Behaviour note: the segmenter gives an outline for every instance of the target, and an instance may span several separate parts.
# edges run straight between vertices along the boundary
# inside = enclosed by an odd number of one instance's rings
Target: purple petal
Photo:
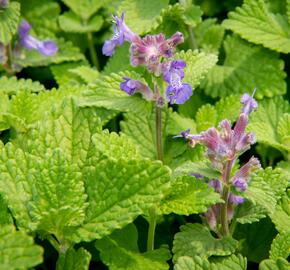
[[[25,20],[22,20],[22,21],[19,26],[18,29],[18,33],[20,37],[20,39],[24,38],[27,34],[28,35],[29,32],[31,28],[30,24]]]
[[[219,193],[222,191],[222,186],[220,181],[216,179],[211,179],[210,181],[209,179],[208,185],[214,188],[215,191]]]
[[[240,204],[244,203],[245,200],[246,199],[242,197],[237,195],[231,194],[230,194],[229,198],[229,202],[232,203],[236,204]]]
[[[176,104],[182,104],[186,102],[192,95],[192,90],[191,86],[187,83],[183,83],[182,86],[182,88],[178,89],[175,96],[175,100]]]
[[[46,56],[52,56],[56,54],[58,50],[57,44],[53,41],[44,41],[39,43],[38,48],[37,48],[40,53]]]
[[[258,104],[254,98],[247,93],[243,95],[241,99],[241,103],[244,105],[242,109],[242,113],[247,114],[245,115],[249,115],[252,111],[258,107]]]
[[[232,184],[233,182],[234,187],[235,185],[236,190],[240,192],[244,192],[247,189],[248,185],[245,178],[234,178]]]
[[[112,56],[114,54],[115,50],[115,49],[117,45],[114,41],[110,40],[106,40],[102,48],[102,51],[103,55],[110,56]]]

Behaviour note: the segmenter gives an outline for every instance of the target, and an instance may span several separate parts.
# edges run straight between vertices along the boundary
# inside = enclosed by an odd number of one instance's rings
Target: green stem
[[[163,154],[162,136],[162,108],[157,105],[156,106],[156,116],[155,120],[156,130],[156,141],[157,159],[163,162],[164,161]]]
[[[193,31],[191,27],[191,25],[190,27],[188,24],[187,29],[189,36],[189,43],[190,49],[194,50],[198,49],[198,47]]]
[[[147,251],[153,251],[154,249],[154,241],[155,235],[156,221],[157,215],[156,217],[156,212],[155,208],[151,208],[149,212],[149,225],[147,241]]]
[[[229,230],[228,217],[227,211],[228,209],[228,200],[230,192],[229,183],[232,166],[233,161],[229,160],[231,161],[227,161],[223,169],[223,173],[222,178],[224,184],[223,187],[222,200],[223,198],[224,202],[221,207],[220,216],[221,226],[221,232],[223,236],[226,236],[230,234]]]
[[[96,52],[94,46],[92,33],[90,32],[88,32],[87,35],[88,43],[90,54],[91,59],[93,64],[97,69],[98,70],[100,70],[99,64]]]

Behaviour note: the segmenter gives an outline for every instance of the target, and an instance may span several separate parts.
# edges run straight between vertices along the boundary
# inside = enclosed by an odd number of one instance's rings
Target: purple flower
[[[168,58],[172,57],[176,47],[179,43],[183,42],[183,37],[182,33],[177,32],[170,38],[166,41],[164,34],[151,35],[147,35],[143,38],[138,38],[133,41],[130,49],[131,51],[131,63],[133,66],[144,65],[148,68],[149,71],[155,73],[156,75],[160,75],[162,67],[161,62],[161,57]]]
[[[122,78],[126,81],[120,83],[120,89],[125,92],[129,95],[133,95],[134,94],[137,92],[141,93],[145,99],[150,100],[154,99],[153,98],[153,94],[151,90],[148,86],[141,82],[140,81],[131,79],[127,77]]]
[[[0,0],[0,8],[4,9],[8,7],[9,3],[9,0]]]
[[[50,40],[45,41],[41,41],[34,37],[29,34],[29,32],[31,28],[30,24],[25,20],[23,20],[19,26],[18,31],[19,36],[21,45],[27,49],[30,50],[34,49],[40,51],[38,52],[46,56],[51,56],[55,55],[58,49],[58,48],[55,42]]]
[[[163,78],[166,82],[171,83],[172,77],[171,75],[174,74],[180,78],[180,80],[184,78],[184,68],[186,67],[186,63],[182,60],[174,60],[170,62],[166,62],[162,64]]]
[[[252,111],[258,107],[258,105],[256,101],[253,97],[253,96],[255,93],[256,89],[255,88],[253,95],[251,96],[247,93],[243,95],[241,99],[241,103],[243,104],[242,113],[249,115]]]
[[[209,179],[208,185],[212,187],[213,187],[216,192],[221,193],[222,191],[222,185],[220,181],[216,179],[211,179],[210,181]]]
[[[113,36],[110,40],[106,40],[104,44],[102,49],[102,53],[107,56],[112,56],[114,53],[116,47],[122,45],[125,41],[132,42],[136,39],[140,39],[137,34],[131,31],[129,27],[125,24],[124,19],[125,15],[123,12],[120,19],[118,16],[113,16],[114,21],[115,25],[114,26],[114,32]]]
[[[231,194],[229,196],[229,202],[235,204],[240,204],[244,203],[245,199],[245,198],[242,197],[237,195]]]
[[[236,190],[240,192],[244,192],[247,189],[248,185],[245,178],[234,178],[232,184],[233,182],[234,187],[235,185]]]
[[[170,104],[174,104],[174,103],[178,104],[182,104],[186,102],[190,97],[192,94],[192,90],[191,86],[187,83],[181,83],[183,84],[178,84],[178,88],[176,83],[174,86],[170,85],[166,88],[166,96],[170,103]]]

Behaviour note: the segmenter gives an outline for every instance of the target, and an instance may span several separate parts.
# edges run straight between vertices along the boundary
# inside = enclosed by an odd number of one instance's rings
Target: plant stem
[[[192,29],[191,26],[189,26],[188,24],[187,29],[189,36],[189,41],[190,49],[194,50],[198,49],[197,43]]]
[[[163,153],[162,136],[162,108],[160,107],[156,104],[156,116],[155,120],[156,132],[156,141],[157,159],[163,162]]]
[[[154,240],[155,236],[156,220],[156,212],[155,208],[151,208],[149,211],[149,225],[147,241],[147,251],[153,251],[154,249]]]
[[[224,202],[221,207],[220,215],[220,219],[222,228],[222,235],[225,236],[229,235],[228,215],[227,216],[228,200],[230,192],[229,183],[229,182],[232,166],[233,161],[232,160],[228,160],[230,161],[227,161],[223,169],[223,173],[222,177],[223,183],[224,184],[223,187],[222,200],[223,198]]]
[[[97,69],[98,70],[100,70],[99,64],[96,52],[94,46],[92,33],[90,32],[88,32],[87,35],[88,42],[90,54],[91,59],[93,64]]]

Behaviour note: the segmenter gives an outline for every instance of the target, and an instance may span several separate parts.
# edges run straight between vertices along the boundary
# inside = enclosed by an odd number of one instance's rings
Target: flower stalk
[[[87,35],[88,44],[90,53],[91,60],[93,64],[97,69],[98,70],[100,70],[98,59],[94,46],[92,33],[90,32],[88,32]]]

